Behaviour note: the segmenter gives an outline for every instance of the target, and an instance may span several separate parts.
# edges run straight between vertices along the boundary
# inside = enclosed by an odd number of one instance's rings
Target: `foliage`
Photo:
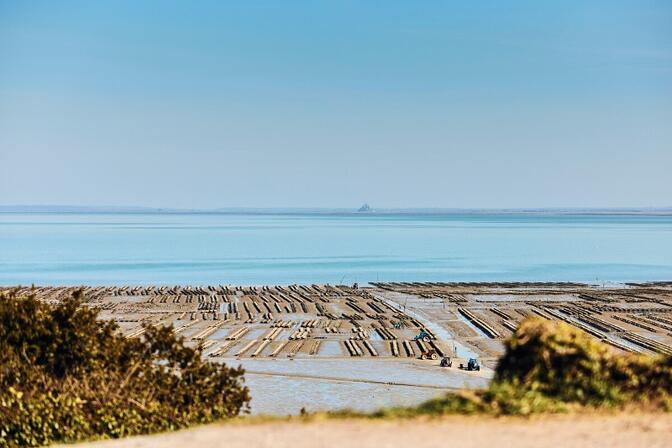
[[[0,446],[37,446],[59,441],[69,441],[100,437],[116,437],[174,429],[235,416],[248,410],[249,391],[243,384],[243,369],[202,361],[200,350],[186,347],[183,340],[174,336],[171,327],[147,327],[142,338],[125,338],[114,323],[97,321],[97,310],[82,306],[80,292],[72,298],[52,306],[29,297],[0,296]]]
[[[539,319],[524,321],[513,336],[506,343],[506,353],[497,366],[494,383],[499,386],[508,384],[516,388],[527,390],[551,397],[559,401],[584,405],[619,405],[633,400],[655,402],[672,393],[672,357],[631,354],[624,355],[615,353],[611,348],[580,330],[565,323],[556,323]]]

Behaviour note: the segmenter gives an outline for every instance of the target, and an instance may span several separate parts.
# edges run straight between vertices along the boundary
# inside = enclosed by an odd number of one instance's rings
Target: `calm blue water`
[[[344,283],[375,281],[498,281],[511,280],[584,281],[588,282],[619,281],[672,280],[672,217],[572,216],[538,216],[466,215],[427,216],[413,215],[389,216],[242,215],[72,214],[0,214],[0,284],[241,284]]]

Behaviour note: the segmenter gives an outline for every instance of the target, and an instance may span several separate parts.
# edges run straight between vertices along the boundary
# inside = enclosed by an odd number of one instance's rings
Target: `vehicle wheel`
[[[422,360],[426,360],[427,359],[425,354],[422,354],[421,357]]]
[[[434,353],[431,356],[432,360],[438,360],[438,354]]]
[[[423,339],[423,341],[428,343],[430,342],[430,338],[427,336],[426,335]]]

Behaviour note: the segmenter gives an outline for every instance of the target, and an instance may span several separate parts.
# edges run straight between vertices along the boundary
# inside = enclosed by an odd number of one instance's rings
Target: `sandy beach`
[[[211,425],[173,433],[72,445],[83,448],[149,448],[170,447],[193,448],[202,447],[251,448],[308,448],[368,448],[372,447],[391,448],[402,446],[437,448],[446,446],[516,448],[585,448],[668,447],[672,438],[672,415],[630,415],[603,415],[542,417],[529,420],[519,418],[450,417],[432,420],[390,421],[342,420],[315,421],[304,423],[299,421],[252,424],[237,424]]]

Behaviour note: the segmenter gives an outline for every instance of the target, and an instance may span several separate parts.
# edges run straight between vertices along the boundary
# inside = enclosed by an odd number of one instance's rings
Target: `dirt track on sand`
[[[451,446],[491,448],[558,447],[672,447],[672,415],[645,415],[581,416],[544,417],[528,420],[516,418],[450,417],[433,420],[396,420],[378,421],[356,420],[328,420],[304,422],[300,421],[209,425],[179,432],[101,442],[73,445],[77,447],[126,448],[180,447],[189,448],[217,447],[236,448],[267,447],[281,448],[325,447],[374,447],[378,448],[421,447],[442,447]]]

